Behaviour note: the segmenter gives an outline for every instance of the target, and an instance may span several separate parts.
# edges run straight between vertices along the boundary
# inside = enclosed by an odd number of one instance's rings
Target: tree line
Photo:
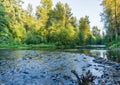
[[[53,4],[52,0],[40,0],[40,4],[36,7],[36,11],[34,15],[33,10],[33,8],[31,4],[28,4],[27,10],[23,9],[22,6],[24,2],[21,0],[0,0],[0,43],[5,43],[18,42],[27,44],[31,44],[50,43],[54,43],[55,45],[62,46],[60,45],[69,46],[81,45],[94,44],[103,44],[103,36],[101,36],[100,31],[100,30],[97,26],[93,26],[91,29],[90,26],[89,16],[85,16],[80,18],[79,20],[72,14],[71,9],[67,3],[65,4],[58,2],[53,8]]]
[[[120,0],[102,0],[104,1],[100,4],[103,6],[103,13],[101,13],[102,19],[103,22],[104,20],[104,25],[106,29],[105,28],[106,32],[106,38],[107,42],[115,41],[119,42],[120,40]]]

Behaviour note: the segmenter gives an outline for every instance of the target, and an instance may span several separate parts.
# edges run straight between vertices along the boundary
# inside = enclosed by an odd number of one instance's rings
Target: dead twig
[[[93,85],[92,82],[93,84],[93,79],[94,81],[96,77],[92,75],[92,74],[89,69],[87,73],[86,71],[86,75],[84,75],[82,74],[80,78],[79,76],[75,70],[70,71],[76,76],[77,80],[79,85]]]

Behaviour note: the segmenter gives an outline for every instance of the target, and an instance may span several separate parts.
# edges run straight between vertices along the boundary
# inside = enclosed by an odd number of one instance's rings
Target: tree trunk
[[[116,0],[115,1],[115,38],[117,42],[118,36],[118,30],[117,23],[118,25],[117,20],[117,7],[116,3],[117,5]]]

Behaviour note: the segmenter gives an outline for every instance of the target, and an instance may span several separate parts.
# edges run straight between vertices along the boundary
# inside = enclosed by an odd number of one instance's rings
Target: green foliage
[[[12,40],[12,38],[9,32],[9,29],[6,28],[9,28],[9,24],[7,16],[8,16],[5,10],[5,8],[3,4],[3,3],[0,2],[0,43],[10,43]]]
[[[118,38],[120,35],[120,15],[119,17],[120,13],[120,1],[118,0],[103,0],[101,5],[104,7],[103,13],[101,14],[102,18],[102,19],[104,22],[106,30],[106,33],[108,41],[110,41],[110,42],[116,39],[117,41],[118,39]]]
[[[79,32],[78,35],[78,44],[80,45],[84,45],[85,44],[84,41],[84,36],[83,32]]]
[[[90,34],[90,28],[89,21],[89,17],[87,16],[83,17],[82,17],[79,22],[79,34],[78,35],[80,44],[87,44],[87,40]]]
[[[6,28],[10,33],[14,39],[21,41],[22,38],[24,34],[23,30],[24,32],[25,30],[24,29],[23,20],[24,22],[23,18],[24,20],[24,14],[25,14],[23,9],[22,8],[21,3],[22,5],[22,1],[20,0],[4,0],[2,3],[4,7],[4,9],[7,14],[8,21],[9,25],[9,27],[7,26]]]
[[[104,44],[104,40],[100,33],[100,29],[96,26],[93,26],[92,30],[92,34],[94,38],[94,39],[93,42],[94,40],[93,44]]]
[[[107,46],[111,49],[115,48],[119,48],[120,46],[120,41],[115,41],[114,39],[114,41],[106,43]]]
[[[90,34],[87,39],[87,41],[86,39],[87,44],[92,45],[92,44],[96,44],[96,41],[93,35],[91,34]]]
[[[118,62],[120,63],[120,50],[118,49],[114,50],[112,50],[108,51],[108,57],[109,55],[108,59],[113,61]],[[119,45],[120,45],[120,44],[119,43]]]
[[[58,2],[53,8],[52,0],[41,0],[39,5],[36,8],[36,12],[34,16],[33,13],[33,9],[31,4],[28,4],[27,10],[26,10],[22,8],[22,3],[24,3],[20,0],[3,0],[2,4],[1,2],[0,5],[0,43],[9,43],[13,48],[15,44],[16,48],[17,46],[22,44],[24,43],[27,47],[27,44],[34,44],[49,43],[53,43],[57,46],[70,47],[74,47],[72,46],[79,45],[94,44],[95,42],[100,43],[102,38],[101,38],[97,28],[95,27],[92,33],[90,30],[89,19],[89,17],[87,16],[80,18],[79,23],[77,23],[77,21],[76,17],[72,15],[71,9],[67,3],[65,4]]]
[[[0,44],[5,43],[11,43],[13,40],[13,38],[9,36],[7,36],[9,35],[4,33],[3,35],[0,35]]]
[[[66,45],[70,46],[68,45],[72,46],[76,37],[75,36],[75,32],[71,24],[68,24],[66,28],[60,28],[60,29],[57,34],[57,38],[56,45],[60,46],[61,45],[68,46]]]
[[[43,42],[43,38],[37,34],[36,33],[32,33],[28,32],[23,40],[23,43],[30,44],[38,44]]]
[[[73,24],[70,20],[72,15],[71,12],[71,10],[67,4],[65,4],[65,5],[60,2],[58,2],[55,7],[51,12],[50,10],[49,17],[46,28],[47,28],[47,42],[57,43],[55,44],[58,46],[64,45],[64,46],[68,45],[72,45],[75,38],[76,38],[75,32],[74,28],[75,29]]]
[[[9,27],[9,24],[7,18],[7,12],[6,14],[5,9],[2,3],[0,3],[0,35],[2,31],[2,33],[7,32],[7,29],[5,28]]]

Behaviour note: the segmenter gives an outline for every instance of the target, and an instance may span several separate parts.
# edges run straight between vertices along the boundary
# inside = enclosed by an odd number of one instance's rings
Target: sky
[[[101,18],[100,13],[102,13],[102,9],[103,9],[101,5],[100,7],[100,4],[102,0],[53,0],[53,4],[54,6],[57,2],[61,1],[60,2],[64,3],[68,3],[70,8],[73,10],[71,10],[73,14],[73,16],[76,16],[78,20],[82,17],[87,16],[85,15],[89,16],[90,24],[91,27],[95,26],[99,26],[97,27],[101,29],[102,32],[103,26],[103,22],[101,22]],[[33,9],[35,10],[35,6],[39,5],[40,1],[41,0],[23,0],[24,2],[24,3],[23,7],[26,8],[28,3],[31,3],[33,5]]]

